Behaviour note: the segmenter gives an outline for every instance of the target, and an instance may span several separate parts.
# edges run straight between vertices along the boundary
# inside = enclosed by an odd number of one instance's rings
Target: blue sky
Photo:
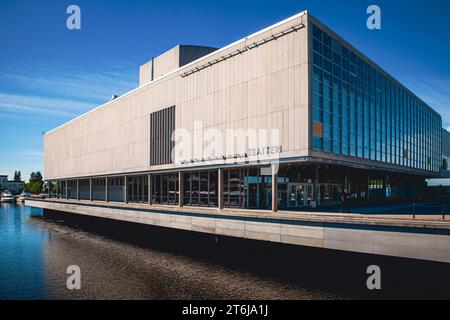
[[[112,94],[122,94],[138,86],[138,66],[151,58],[178,44],[197,44],[221,47],[301,11],[308,10],[317,18],[330,27],[418,95],[442,115],[444,128],[450,126],[450,18],[450,0],[409,1],[321,0],[229,0],[225,1],[205,0],[192,1],[166,0],[141,1],[95,0],[43,0],[39,1],[1,0],[0,5],[0,153],[0,174],[13,174],[14,170],[21,170],[24,178],[28,181],[30,171],[43,170],[42,132],[47,131],[109,100]],[[366,7],[374,3],[381,7],[382,29],[373,31],[366,29]],[[81,30],[70,31],[66,27],[66,7],[76,3],[81,9]]]

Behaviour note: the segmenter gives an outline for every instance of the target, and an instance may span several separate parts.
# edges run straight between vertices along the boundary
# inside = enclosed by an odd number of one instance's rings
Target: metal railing
[[[442,220],[445,220],[446,218],[446,206],[445,202],[441,202],[441,204],[438,204],[432,207],[435,207],[437,209],[441,208],[441,212]],[[412,218],[415,219],[416,217],[416,202],[413,202],[412,205]]]

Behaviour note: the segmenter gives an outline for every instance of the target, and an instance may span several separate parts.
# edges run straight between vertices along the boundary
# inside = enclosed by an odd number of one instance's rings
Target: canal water
[[[132,230],[125,226],[122,234],[119,226],[113,227],[115,234],[95,233],[103,228],[99,224],[93,228],[84,228],[79,222],[49,219],[42,217],[42,210],[21,205],[1,204],[0,215],[0,299],[234,299],[256,298],[261,299],[309,299],[333,297],[334,296],[317,290],[304,288],[235,269],[197,257],[179,254],[160,243],[146,243],[135,238],[142,237],[141,230]],[[65,271],[69,265],[78,265],[81,271],[81,290],[67,290],[66,282],[68,275]]]
[[[325,299],[358,298],[450,297],[449,269],[447,265],[354,254],[228,238],[216,238],[212,236],[85,217],[49,213],[44,216],[42,210],[21,205],[0,204],[0,299]],[[378,264],[383,272],[382,284],[383,290],[375,292],[368,290],[366,284],[366,267],[372,264]],[[67,268],[72,265],[80,266],[81,274],[81,290],[68,290],[66,284],[68,276]]]

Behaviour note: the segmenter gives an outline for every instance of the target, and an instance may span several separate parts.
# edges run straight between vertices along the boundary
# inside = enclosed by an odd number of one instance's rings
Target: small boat
[[[0,198],[0,202],[5,203],[11,203],[15,202],[15,198],[10,191],[7,190],[2,193]]]
[[[31,193],[24,191],[17,197],[17,201],[19,202],[23,202],[22,203],[26,200],[25,199],[31,196]]]

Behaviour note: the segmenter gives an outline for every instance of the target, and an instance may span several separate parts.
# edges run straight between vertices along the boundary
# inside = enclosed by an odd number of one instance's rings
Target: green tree
[[[30,184],[29,188],[29,192],[33,193],[34,194],[38,194],[42,192],[43,188],[42,183],[38,182],[34,182]]]
[[[30,175],[29,183],[24,185],[27,191],[33,194],[38,194],[42,192],[43,188],[43,179],[42,175],[40,171],[36,171],[38,172],[32,172]]]
[[[38,194],[42,192],[43,188],[43,187],[42,183],[38,182],[29,182],[31,183],[24,184],[24,185],[23,189],[33,194]]]
[[[21,181],[21,171],[15,171],[14,174],[14,181]]]
[[[36,171],[38,172],[32,172],[30,175],[29,183],[34,182],[38,182],[42,184],[43,183],[43,179],[42,175],[40,171]]]

